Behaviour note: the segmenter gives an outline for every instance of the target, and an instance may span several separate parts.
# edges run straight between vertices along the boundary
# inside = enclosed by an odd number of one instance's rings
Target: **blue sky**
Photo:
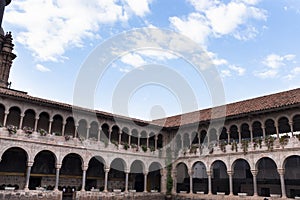
[[[148,27],[171,30],[190,38],[208,55],[218,72],[224,86],[225,102],[229,103],[299,87],[300,83],[300,0],[140,0],[91,0],[87,1],[71,0],[15,0],[6,8],[3,25],[4,31],[11,31],[13,35],[17,57],[13,64],[10,76],[13,89],[27,91],[30,95],[73,104],[73,93],[78,74],[84,62],[97,46],[123,32],[138,28]],[[195,98],[182,99],[172,88],[162,86],[159,82],[141,85],[131,92],[130,98],[124,100],[126,112],[117,112],[118,114],[145,119],[157,118],[214,106],[210,90],[210,87],[189,62],[169,52],[135,50],[127,53],[107,66],[105,73],[99,80],[94,93],[95,109],[111,112],[116,112],[112,103],[116,89],[121,80],[135,70],[143,70],[143,66],[149,64],[160,65],[181,75],[192,91]],[[165,79],[176,81],[171,74]],[[182,101],[192,106],[183,107]],[[178,88],[182,84],[178,82]]]

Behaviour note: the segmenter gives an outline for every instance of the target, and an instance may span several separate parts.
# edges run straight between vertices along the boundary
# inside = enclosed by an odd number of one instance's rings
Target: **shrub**
[[[8,129],[10,136],[12,134],[16,134],[17,132],[17,127],[13,125],[9,125],[8,127],[7,125],[7,131]]]
[[[145,145],[143,145],[141,146],[143,151],[146,152],[147,152],[147,146]]]
[[[24,128],[23,126],[23,132],[24,130],[25,134],[29,135],[32,134],[33,130],[31,127],[30,127],[25,126]]]
[[[46,136],[47,135],[47,131],[43,129],[39,129],[39,132],[41,136]]]

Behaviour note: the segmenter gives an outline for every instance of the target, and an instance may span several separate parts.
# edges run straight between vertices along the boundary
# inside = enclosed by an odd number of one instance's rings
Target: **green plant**
[[[65,135],[65,139],[66,141],[70,140],[70,136],[69,135]]]
[[[242,140],[241,144],[241,148],[243,151],[243,152],[245,156],[248,152],[249,141],[247,140]]]
[[[265,143],[269,151],[272,151],[273,150],[274,142],[275,139],[272,137],[270,136],[265,138]]]
[[[123,145],[124,149],[126,150],[131,147],[129,145],[126,141]]]
[[[137,148],[137,145],[133,143],[132,145],[131,143],[131,148]]]
[[[151,146],[149,147],[151,152],[154,152],[155,151],[155,147]]]
[[[225,140],[221,140],[219,143],[219,148],[220,146],[221,151],[225,153],[226,152],[226,148],[227,142]]]
[[[279,140],[280,145],[284,148],[285,145],[287,145],[290,137],[288,135],[284,135],[280,137]]]
[[[189,152],[191,154],[192,153],[196,154],[197,152],[197,150],[198,146],[196,145],[192,145]]]
[[[46,136],[47,135],[47,131],[43,129],[39,129],[38,132],[39,132],[41,136]]]
[[[166,162],[167,174],[166,189],[166,193],[167,195],[171,195],[172,190],[173,186],[173,180],[171,172],[172,174],[172,154],[171,149],[169,146],[166,150]]]
[[[8,124],[7,129],[10,135],[18,133],[17,132],[17,127],[13,125],[9,125]]]
[[[237,146],[237,142],[234,140],[231,144],[231,150],[237,152],[238,150]]]
[[[259,145],[259,148],[262,148],[262,139],[260,138],[255,138],[253,141],[253,145],[254,151]]]
[[[141,145],[142,150],[145,152],[147,152],[147,146],[145,145]]]
[[[25,126],[24,128],[23,126],[23,132],[24,130],[25,134],[29,136],[29,135],[33,133],[33,129],[30,127]]]
[[[111,143],[115,145],[117,148],[118,146],[118,142],[114,140],[112,140]]]

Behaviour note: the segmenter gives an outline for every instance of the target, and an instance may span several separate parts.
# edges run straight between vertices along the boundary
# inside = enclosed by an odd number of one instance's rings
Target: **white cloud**
[[[172,26],[185,35],[198,42],[202,44],[207,40],[207,37],[213,36],[218,37],[225,35],[232,35],[238,39],[244,40],[252,38],[256,36],[257,30],[248,22],[251,20],[266,20],[267,14],[265,10],[258,8],[254,6],[260,1],[254,0],[233,0],[226,4],[218,0],[188,0],[194,7],[197,12],[190,13],[187,18],[171,17],[169,19]]]
[[[230,70],[226,69],[225,70],[221,70],[221,77],[225,78],[226,77],[230,77],[232,75]]]
[[[244,70],[246,69],[238,66],[233,65],[229,65],[229,68],[234,71],[237,72],[238,75],[240,76],[244,75],[246,70]]]
[[[295,79],[299,74],[300,76],[300,67],[295,67],[291,70],[290,74],[286,75],[284,78],[288,80],[292,80]]]
[[[16,41],[22,44],[32,51],[33,55],[39,60],[44,61],[57,61],[63,59],[63,55],[68,48],[83,46],[83,39],[89,38],[90,39],[99,38],[98,31],[101,26],[105,24],[111,24],[119,21],[123,22],[128,20],[130,16],[129,14],[132,10],[135,15],[142,16],[149,11],[149,0],[136,1],[132,0],[127,0],[128,6],[125,2],[122,6],[119,0],[91,0],[87,1],[77,0],[72,0],[72,3],[64,0],[46,0],[42,1],[32,0],[19,0],[7,7],[5,21],[17,27],[21,31],[17,34]]]
[[[38,64],[34,67],[39,71],[44,72],[49,72],[52,71],[48,68],[40,64]]]
[[[286,65],[287,60],[288,61],[291,61],[295,59],[295,55],[291,54],[289,54],[282,56],[275,54],[271,54],[267,56],[266,57],[262,62],[265,66],[275,69],[280,67]]]
[[[149,5],[152,1],[153,0],[126,0],[127,3],[133,12],[138,16],[142,17],[146,14],[150,12]]]
[[[163,50],[140,50],[138,53],[143,56],[145,56],[153,59],[159,61],[163,61],[177,58],[177,56],[167,51]]]
[[[268,69],[270,70],[266,70],[261,72],[255,72],[254,75],[258,77],[263,79],[270,78],[274,78],[278,75],[278,71],[275,69]]]
[[[133,67],[136,68],[140,67],[146,64],[146,61],[139,55],[135,53],[128,53],[130,54],[125,54],[127,55],[122,56],[120,60],[124,63]]]

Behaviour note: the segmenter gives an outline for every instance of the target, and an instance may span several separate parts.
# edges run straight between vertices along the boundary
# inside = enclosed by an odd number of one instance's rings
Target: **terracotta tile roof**
[[[132,120],[145,124],[149,123],[154,125],[158,125],[168,127],[176,127],[182,125],[190,124],[199,122],[199,121],[203,122],[224,117],[230,117],[235,116],[267,110],[284,107],[287,106],[300,104],[300,88],[296,89],[273,94],[255,98],[238,102],[232,103],[222,106],[211,108],[201,110],[180,115],[173,116],[162,119],[156,120],[150,122],[138,119],[133,119],[128,117],[117,115],[111,113],[83,108],[70,105],[71,104],[62,103],[54,101],[31,96],[25,92],[3,88],[0,88],[0,95],[5,95],[28,100],[33,102],[49,104],[53,106],[56,106],[71,110],[73,108],[84,111],[91,112],[95,112],[105,117],[116,117],[121,118],[125,120]],[[224,107],[226,110],[226,116],[224,113]],[[214,114],[212,115],[212,110]]]
[[[242,101],[228,104],[224,106],[217,107],[205,109],[181,115],[173,116],[169,117],[165,119],[154,120],[153,123],[162,125],[162,124],[166,127],[175,127],[188,124],[196,123],[200,121],[204,122],[212,119],[216,119],[224,117],[229,117],[247,114],[255,112],[268,110],[272,109],[279,108],[291,105],[300,105],[300,88],[296,89],[273,94]],[[226,115],[224,116],[225,111],[221,111],[225,108],[226,110]],[[212,117],[212,111],[213,110],[214,114]]]

